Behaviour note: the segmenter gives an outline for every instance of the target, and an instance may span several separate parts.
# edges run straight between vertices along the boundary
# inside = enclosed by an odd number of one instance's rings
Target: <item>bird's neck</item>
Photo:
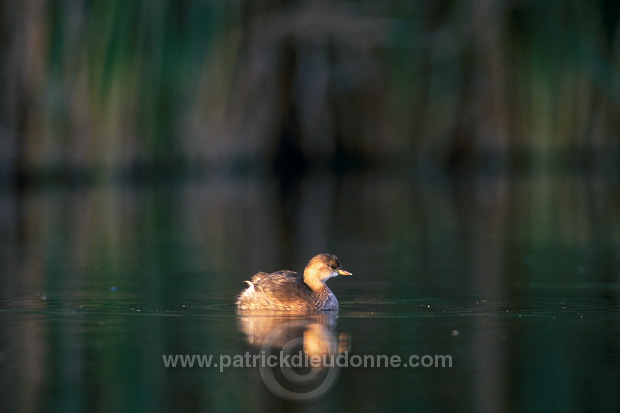
[[[304,282],[315,292],[319,293],[324,291],[327,289],[328,291],[326,284],[322,281],[315,277],[309,276],[306,274],[304,274]]]

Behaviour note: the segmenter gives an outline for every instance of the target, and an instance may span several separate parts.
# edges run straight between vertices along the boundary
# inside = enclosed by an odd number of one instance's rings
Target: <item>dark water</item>
[[[407,179],[378,175],[309,176],[296,182],[284,183],[262,178],[235,177],[160,185],[38,189],[15,196],[6,194],[0,200],[3,247],[0,253],[0,411],[491,411],[620,412],[620,193],[616,180],[591,176],[464,179],[456,181],[445,178]],[[301,269],[312,255],[323,251],[335,253],[353,276],[331,279],[329,285],[339,298],[342,309],[335,315],[236,314],[233,300],[247,278],[257,270]],[[296,347],[318,354],[347,355],[351,365],[313,370],[295,370],[298,376],[254,367],[166,367],[162,355],[213,355],[215,361]],[[451,367],[353,367],[362,357],[381,355],[408,361],[410,356],[450,356]]]

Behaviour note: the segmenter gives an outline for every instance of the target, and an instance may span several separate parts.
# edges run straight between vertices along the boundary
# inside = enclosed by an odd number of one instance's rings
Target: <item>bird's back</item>
[[[242,292],[237,302],[237,307],[241,309],[254,310],[264,309],[279,310],[291,310],[295,309],[304,310],[313,310],[312,290],[304,283],[302,275],[296,272],[287,270],[283,270],[269,274],[261,271],[252,277],[249,288]]]

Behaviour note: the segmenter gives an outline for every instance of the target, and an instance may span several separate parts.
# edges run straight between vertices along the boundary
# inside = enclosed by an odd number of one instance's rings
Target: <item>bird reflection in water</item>
[[[335,334],[337,312],[311,312],[303,313],[256,311],[238,311],[239,328],[245,334],[247,342],[258,351],[259,359],[258,367],[263,382],[272,393],[283,399],[295,401],[307,401],[316,399],[324,394],[333,386],[338,375],[338,368],[335,357],[350,350],[350,336],[346,333]]]

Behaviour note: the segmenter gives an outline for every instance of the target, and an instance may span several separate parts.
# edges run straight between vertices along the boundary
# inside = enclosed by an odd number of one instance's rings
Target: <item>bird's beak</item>
[[[351,275],[353,274],[349,272],[341,269],[338,269],[337,271],[339,275]]]

